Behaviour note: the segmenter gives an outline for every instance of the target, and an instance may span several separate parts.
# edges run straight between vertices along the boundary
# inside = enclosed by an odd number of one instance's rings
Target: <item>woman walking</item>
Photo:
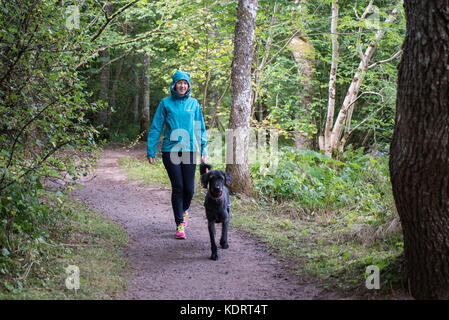
[[[165,125],[165,131],[161,149],[163,163],[171,182],[172,189],[171,200],[176,226],[176,239],[186,239],[185,229],[188,219],[189,209],[194,192],[194,181],[196,166],[196,158],[198,150],[197,143],[200,147],[201,162],[205,162],[207,155],[206,147],[207,141],[207,136],[202,112],[198,101],[190,96],[190,74],[182,71],[176,71],[172,78],[172,82],[170,88],[171,96],[165,98],[160,102],[149,130],[147,141],[147,156],[150,164],[154,166],[156,151],[162,130]]]

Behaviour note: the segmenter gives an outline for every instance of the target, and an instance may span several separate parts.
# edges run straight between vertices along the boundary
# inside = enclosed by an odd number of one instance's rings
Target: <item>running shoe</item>
[[[176,233],[176,239],[186,239],[184,226],[183,223],[182,223],[178,225]]]

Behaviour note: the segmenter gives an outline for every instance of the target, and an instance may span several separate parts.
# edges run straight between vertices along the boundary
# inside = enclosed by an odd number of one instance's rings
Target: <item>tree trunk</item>
[[[335,110],[336,90],[337,71],[338,63],[338,53],[339,47],[337,30],[338,18],[338,0],[332,0],[332,14],[331,25],[332,57],[330,73],[329,80],[329,91],[328,104],[325,128],[324,138],[320,137],[320,149],[323,150],[326,154],[331,155],[332,153],[330,141]]]
[[[124,61],[124,57],[117,62],[117,64],[116,69],[114,75],[113,81],[110,98],[110,106],[107,121],[108,126],[109,126],[111,119],[112,113],[114,109],[116,110],[118,109],[116,105],[116,95],[118,90],[121,72]]]
[[[343,124],[346,123],[345,129],[346,133],[350,131],[350,125],[355,104],[363,79],[368,69],[369,63],[374,53],[377,48],[378,42],[384,35],[386,31],[385,29],[380,29],[377,33],[374,41],[370,43],[364,54],[361,52],[361,60],[358,67],[341,107],[339,113],[332,131],[330,144],[331,146],[331,152],[338,150],[342,153],[346,142],[346,138],[341,139],[343,131]],[[395,8],[384,22],[388,24],[395,20],[398,10]],[[368,8],[366,12],[368,14]]]
[[[399,67],[395,127],[390,153],[390,170],[394,196],[404,235],[404,251],[411,294],[417,299],[449,299],[449,293],[449,130],[449,31],[448,27],[449,15],[449,0],[424,1],[418,0],[405,0],[404,4],[407,23],[406,37],[403,46],[403,55]]]
[[[143,64],[142,68],[143,72],[143,102],[141,120],[141,132],[145,132],[149,130],[150,122],[150,87],[149,78],[150,58],[146,53],[143,58]]]
[[[302,80],[299,86],[298,95],[300,105],[299,106],[301,113],[306,115],[306,118],[309,118],[311,123],[312,123],[310,106],[313,99],[313,87],[312,83],[314,60],[314,47],[310,40],[297,37],[292,39],[289,47],[293,55],[298,68],[298,75]],[[302,132],[295,129],[294,134],[295,146],[300,150],[307,149],[311,149],[312,141],[307,132]],[[298,116],[295,117],[299,120]]]
[[[249,128],[249,123],[251,112],[251,69],[253,54],[253,47],[255,31],[256,16],[258,4],[258,0],[239,0],[237,12],[237,21],[235,29],[234,50],[234,54],[231,74],[232,86],[232,107],[230,117],[229,127],[232,133],[231,138],[227,140],[227,172],[231,174],[233,178],[231,187],[231,191],[248,194],[252,193],[252,185],[249,171],[248,154]],[[236,143],[232,143],[235,137]]]
[[[375,36],[375,40],[371,42],[364,54],[361,48],[361,44],[358,44],[361,60],[353,79],[348,89],[344,100],[337,116],[335,123],[333,122],[335,106],[335,93],[336,75],[333,74],[334,60],[334,54],[332,60],[331,73],[329,85],[329,100],[324,137],[320,137],[320,149],[326,154],[332,157],[336,151],[343,152],[347,137],[349,132],[353,109],[364,77],[369,67],[369,63],[377,47],[378,41],[385,35],[386,29],[379,29]],[[393,22],[395,20],[398,10],[394,9],[390,14],[385,21],[386,24]],[[369,12],[372,1],[371,1],[361,18],[363,20]],[[346,135],[342,137],[344,128],[346,131]],[[334,40],[332,40],[333,44],[332,46],[334,51]],[[338,41],[335,47],[338,48]],[[334,28],[331,33],[334,34]],[[333,18],[334,16],[334,8],[333,10]],[[363,31],[360,28],[359,32]]]
[[[140,84],[138,71],[137,69],[133,69],[134,83],[134,88],[135,92],[133,102],[133,122],[134,124],[138,124],[139,114],[139,99],[141,90],[140,89]]]
[[[301,111],[311,123],[313,126],[310,106],[313,101],[313,86],[312,82],[313,76],[313,69],[315,61],[315,49],[312,42],[308,38],[296,36],[290,41],[289,48],[293,55],[297,65],[299,78],[302,79],[298,89],[299,107]],[[312,148],[312,141],[307,132],[300,131],[295,128],[294,133],[295,146],[300,150]],[[292,18],[293,22],[297,20],[297,16],[302,14],[302,4],[308,1],[295,0],[295,4],[297,4],[297,10],[294,11]],[[294,23],[295,31],[301,30],[301,26],[297,23]],[[300,116],[295,116],[298,121]]]
[[[109,110],[109,91],[110,69],[110,62],[109,64],[110,55],[107,49],[100,51],[100,56],[102,61],[104,65],[101,71],[100,78],[100,98],[105,104],[108,103],[108,105],[99,111],[97,115],[97,123],[100,125],[106,126],[108,117]]]

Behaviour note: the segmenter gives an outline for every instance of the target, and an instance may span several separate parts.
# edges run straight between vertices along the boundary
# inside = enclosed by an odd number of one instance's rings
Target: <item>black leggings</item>
[[[194,192],[194,183],[196,164],[196,152],[162,152],[162,159],[171,182],[172,188],[171,201],[176,225],[183,223],[183,212],[188,209],[189,209]]]

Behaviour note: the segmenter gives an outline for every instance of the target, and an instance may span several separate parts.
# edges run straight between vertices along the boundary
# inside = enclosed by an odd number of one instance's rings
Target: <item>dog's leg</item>
[[[221,248],[225,249],[229,248],[228,241],[228,236],[227,238],[228,230],[229,219],[228,219],[222,223],[222,236],[221,234],[220,244]]]
[[[217,247],[215,241],[215,223],[210,221],[208,222],[209,236],[210,234],[211,249],[212,253],[210,259],[214,260],[215,262],[218,258],[217,251]]]

